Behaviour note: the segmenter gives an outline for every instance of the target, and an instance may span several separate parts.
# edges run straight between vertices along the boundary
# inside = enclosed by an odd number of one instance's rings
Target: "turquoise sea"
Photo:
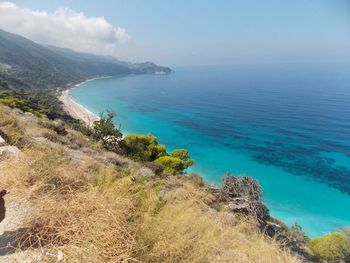
[[[225,172],[229,171],[237,175],[245,174],[253,176],[260,182],[264,191],[264,200],[270,210],[271,215],[282,220],[290,225],[297,221],[309,236],[313,237],[323,235],[340,227],[350,226],[350,64],[284,64],[213,66],[175,68],[172,75],[133,75],[92,80],[70,91],[72,98],[82,105],[96,114],[107,109],[117,112],[117,123],[121,123],[123,133],[153,133],[168,149],[187,148],[197,164],[188,171],[200,173],[211,183],[218,185]]]

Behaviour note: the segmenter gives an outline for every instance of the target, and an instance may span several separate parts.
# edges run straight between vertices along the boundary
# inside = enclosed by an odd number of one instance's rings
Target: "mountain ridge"
[[[34,88],[54,88],[67,85],[68,83],[81,81],[88,78],[106,75],[114,76],[132,74],[156,74],[160,72],[164,74],[168,74],[172,72],[170,68],[157,65],[151,62],[135,63],[121,61],[113,57],[77,52],[69,49],[52,46],[44,46],[24,37],[0,29],[0,73],[3,78],[15,78],[23,82],[28,86]]]

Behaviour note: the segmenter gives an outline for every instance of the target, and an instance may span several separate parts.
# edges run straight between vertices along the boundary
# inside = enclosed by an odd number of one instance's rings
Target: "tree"
[[[194,160],[190,159],[189,152],[185,149],[177,149],[172,152],[171,156],[179,159],[183,161],[184,163],[184,169],[186,169],[191,166],[195,164]]]
[[[143,135],[133,134],[129,134],[119,142],[120,147],[123,153],[127,156],[137,161],[148,162],[154,162],[162,166],[165,172],[170,174],[183,173],[185,169],[194,164],[194,161],[190,157],[188,151],[184,149],[179,149],[175,150],[169,155],[166,150],[166,148],[163,144],[159,144],[156,137],[151,134]]]
[[[151,162],[159,158],[159,157],[167,155],[166,148],[163,144],[159,144],[156,137],[151,134],[143,135],[133,134],[129,134],[120,142],[120,146],[124,154],[129,157],[135,160],[145,162]]]
[[[112,136],[116,138],[121,138],[122,134],[119,129],[116,128],[113,121],[116,116],[116,114],[115,113],[111,111],[107,111],[107,113],[100,113],[100,119],[94,122],[92,135],[95,140],[102,140],[108,137]]]
[[[185,166],[184,161],[178,158],[170,156],[163,156],[159,158],[155,161],[155,162],[163,166],[166,173],[172,174],[183,173],[183,171],[185,168]]]
[[[190,159],[189,153],[187,150],[183,149],[177,149],[172,152],[170,156],[169,155],[158,158],[155,162],[162,165],[164,167],[164,171],[170,174],[175,174],[179,173],[182,174],[186,169],[194,164],[194,160]]]

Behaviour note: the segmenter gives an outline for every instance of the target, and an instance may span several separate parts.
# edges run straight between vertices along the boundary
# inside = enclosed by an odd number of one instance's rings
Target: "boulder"
[[[0,157],[6,156],[10,156],[13,157],[18,158],[21,153],[21,152],[17,147],[13,146],[3,146],[1,147],[0,148]]]
[[[229,201],[227,206],[228,208],[231,212],[235,212],[245,214],[249,214],[250,212],[250,207],[249,203],[246,199],[242,198],[235,198],[230,201]]]
[[[262,190],[258,182],[251,177],[247,176],[233,176],[230,174],[226,174],[223,180],[222,186],[220,190],[221,197],[223,201],[227,203],[227,207],[233,212],[238,212],[247,215],[256,217],[262,224],[268,217],[268,209],[264,204],[261,198]]]

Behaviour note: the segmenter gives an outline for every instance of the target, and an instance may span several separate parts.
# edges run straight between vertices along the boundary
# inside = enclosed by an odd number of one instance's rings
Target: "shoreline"
[[[78,103],[73,99],[72,98],[69,93],[71,89],[76,88],[90,81],[96,80],[97,79],[108,78],[111,76],[105,76],[101,77],[97,77],[85,80],[83,82],[73,85],[75,86],[67,86],[69,87],[62,91],[58,98],[63,104],[64,108],[72,117],[80,120],[84,122],[86,125],[91,126],[93,125],[93,122],[99,120],[99,117],[95,114],[80,104]]]

